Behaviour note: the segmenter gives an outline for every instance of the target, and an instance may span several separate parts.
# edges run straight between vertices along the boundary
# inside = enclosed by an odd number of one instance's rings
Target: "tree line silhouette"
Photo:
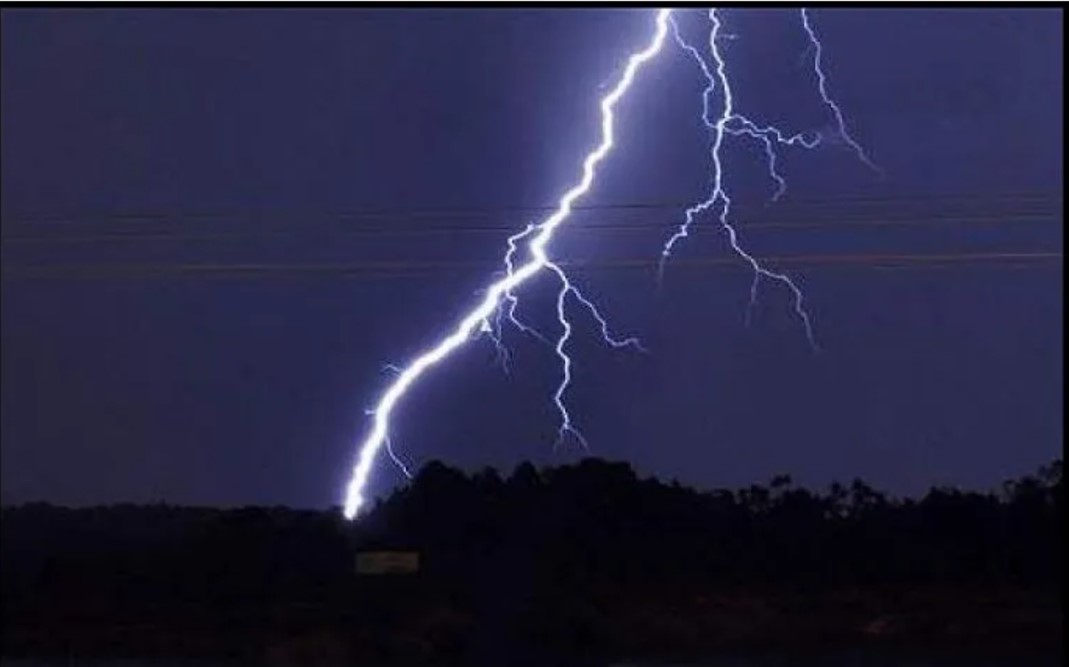
[[[348,652],[375,644],[378,659],[396,652],[467,664],[489,663],[521,645],[544,656],[648,652],[740,636],[769,640],[767,600],[795,600],[795,626],[807,617],[804,635],[821,634],[821,615],[849,606],[871,622],[898,603],[931,608],[934,602],[901,602],[909,592],[941,591],[947,605],[998,593],[1001,605],[1020,605],[1023,598],[1056,601],[1061,588],[1063,497],[1060,459],[991,493],[935,487],[921,498],[892,498],[857,480],[818,492],[795,486],[787,475],[737,490],[701,491],[638,476],[628,464],[588,458],[576,464],[539,469],[525,462],[505,477],[491,468],[470,474],[433,461],[356,523],[345,522],[337,511],[306,511],[275,507],[225,509],[126,504],[73,510],[39,503],[2,508],[0,555],[5,654],[48,652],[61,645],[86,653],[244,652],[272,637],[329,628]],[[420,553],[420,571],[412,576],[357,576],[356,552],[406,549]],[[152,646],[139,633],[107,633],[102,628],[154,627]],[[702,632],[683,626],[698,616],[710,619]],[[878,631],[849,620],[854,633]]]

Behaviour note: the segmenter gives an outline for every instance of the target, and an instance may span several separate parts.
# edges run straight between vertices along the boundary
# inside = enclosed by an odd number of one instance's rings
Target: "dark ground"
[[[728,651],[814,653],[851,647],[983,655],[1062,656],[1062,485],[1060,460],[991,494],[935,489],[919,500],[888,498],[858,481],[819,494],[797,488],[785,477],[737,491],[700,492],[635,476],[628,465],[589,459],[577,465],[539,470],[523,464],[505,480],[490,470],[470,475],[434,463],[355,525],[344,522],[337,513],[271,508],[217,509],[127,505],[73,510],[38,504],[2,510],[3,657],[182,657],[290,664],[605,664],[619,659],[696,660]],[[422,568],[414,575],[356,576],[355,552],[382,549],[418,550]]]

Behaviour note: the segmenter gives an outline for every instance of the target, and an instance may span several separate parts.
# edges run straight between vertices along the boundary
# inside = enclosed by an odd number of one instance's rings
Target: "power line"
[[[515,227],[497,225],[491,226],[404,228],[323,229],[314,227],[302,229],[287,229],[269,228],[226,232],[104,233],[64,235],[24,234],[8,234],[0,237],[4,243],[19,244],[72,244],[122,242],[188,242],[270,237],[314,236],[331,237],[421,237],[461,234],[511,234],[517,231]],[[1036,225],[1040,223],[1062,223],[1061,214],[1024,214],[959,216],[938,216],[934,215],[897,218],[845,218],[815,221],[774,221],[742,223],[739,228],[746,231],[757,230],[806,230],[849,227],[874,229],[930,225],[944,227],[959,225]],[[670,228],[668,223],[641,222],[632,224],[586,224],[573,226],[568,232],[601,233],[633,233]],[[720,233],[719,225],[698,225],[693,228],[694,233]]]
[[[406,208],[377,208],[322,210],[314,211],[293,209],[274,212],[239,210],[209,212],[183,211],[112,211],[42,214],[5,215],[5,222],[11,224],[67,223],[82,223],[90,221],[134,222],[188,220],[223,220],[248,217],[267,218],[275,216],[300,218],[321,217],[354,219],[385,218],[439,219],[456,217],[463,218],[483,217],[513,214],[532,214],[549,212],[557,207],[553,205],[515,205],[472,207],[431,206]],[[777,209],[822,209],[866,205],[932,204],[936,202],[999,203],[1032,203],[1043,202],[1061,205],[1062,194],[1059,190],[1049,192],[1007,193],[998,195],[966,193],[931,196],[840,197],[833,199],[794,200],[775,204]],[[684,210],[693,201],[664,201],[660,202],[634,202],[576,205],[572,211]],[[764,208],[764,205],[740,205],[735,209]]]
[[[220,276],[327,275],[351,275],[391,277],[455,270],[500,270],[490,262],[449,260],[445,261],[364,261],[339,264],[314,263],[310,264],[110,264],[16,267],[3,267],[3,278],[42,278],[53,277],[90,278],[96,276],[141,276],[174,275],[203,277]],[[820,267],[924,268],[954,265],[1004,266],[1014,268],[1029,266],[1060,267],[1063,257],[1061,252],[1001,252],[997,253],[890,254],[801,255],[761,257],[760,261],[773,265],[789,265]],[[620,270],[651,269],[657,266],[658,260],[653,258],[610,260],[574,260],[560,263],[565,267],[581,270]],[[680,258],[673,261],[672,266],[682,268],[737,267],[743,265],[737,257],[706,257],[702,258]]]

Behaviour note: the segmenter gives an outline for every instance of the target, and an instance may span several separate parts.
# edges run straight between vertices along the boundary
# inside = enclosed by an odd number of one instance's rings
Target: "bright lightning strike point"
[[[654,36],[644,49],[630,56],[623,74],[613,89],[601,99],[601,142],[584,160],[582,176],[578,184],[564,194],[553,214],[537,227],[538,231],[528,245],[531,258],[489,286],[481,302],[461,320],[453,331],[434,346],[416,357],[398,375],[380,399],[374,410],[373,425],[370,433],[361,445],[347,490],[343,511],[346,518],[353,519],[364,505],[364,494],[373,462],[379,452],[388,442],[392,412],[398,402],[418,379],[466,343],[500,305],[502,299],[551,264],[547,254],[547,247],[557,229],[568,217],[576,200],[588,192],[593,183],[596,168],[614,146],[614,108],[630,87],[639,68],[659,52],[665,40],[671,9],[659,9],[656,15]],[[564,319],[565,335],[558,341],[557,350],[565,365],[566,387],[570,374],[570,360],[562,350],[570,331],[570,324]],[[558,313],[562,307],[566,289],[558,297]],[[556,397],[559,405],[563,390],[558,390]],[[568,421],[564,426],[576,433]]]

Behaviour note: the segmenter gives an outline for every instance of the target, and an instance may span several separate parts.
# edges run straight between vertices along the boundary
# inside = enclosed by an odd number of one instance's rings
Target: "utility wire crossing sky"
[[[403,366],[390,366],[396,375],[371,412],[372,429],[360,446],[344,502],[344,516],[352,520],[365,504],[365,489],[375,461],[383,449],[407,476],[410,472],[395,454],[391,444],[391,417],[395,406],[424,374],[471,340],[485,334],[497,347],[500,359],[507,368],[508,357],[501,335],[507,321],[523,332],[550,344],[561,362],[562,378],[552,398],[560,417],[557,446],[570,437],[586,448],[587,442],[568,411],[565,396],[571,380],[572,361],[566,348],[573,330],[568,315],[569,307],[579,306],[594,318],[607,345],[645,352],[639,339],[615,335],[599,309],[571,283],[564,269],[550,257],[549,246],[557,229],[566,222],[578,202],[593,186],[598,165],[609,155],[615,145],[614,116],[616,105],[626,96],[642,67],[659,54],[672,31],[673,42],[694,58],[707,85],[701,95],[701,117],[710,134],[711,180],[709,196],[685,209],[679,229],[667,239],[661,253],[657,276],[662,277],[675,246],[689,235],[697,216],[713,210],[734,251],[753,271],[747,320],[756,301],[762,277],[782,285],[792,293],[794,311],[814,352],[818,350],[812,323],[799,285],[785,274],[770,269],[745,250],[730,219],[732,202],[724,183],[725,165],[721,150],[727,137],[745,137],[761,142],[767,161],[768,173],[775,186],[772,201],[780,199],[788,185],[777,169],[777,149],[795,147],[812,150],[827,140],[850,148],[862,163],[878,175],[883,173],[849,132],[841,109],[830,94],[823,62],[823,48],[806,9],[800,11],[801,25],[812,45],[814,73],[819,94],[834,119],[835,136],[791,134],[736,113],[728,67],[719,45],[725,38],[721,17],[715,9],[708,10],[708,43],[700,48],[685,41],[670,9],[656,10],[653,33],[647,45],[630,56],[618,82],[601,100],[601,142],[583,159],[581,180],[564,194],[549,217],[509,237],[504,262],[504,275],[487,287],[481,301],[439,342]],[[518,289],[545,269],[559,279],[556,308],[561,331],[555,343],[517,318]],[[720,101],[718,111],[712,110],[714,97]]]

